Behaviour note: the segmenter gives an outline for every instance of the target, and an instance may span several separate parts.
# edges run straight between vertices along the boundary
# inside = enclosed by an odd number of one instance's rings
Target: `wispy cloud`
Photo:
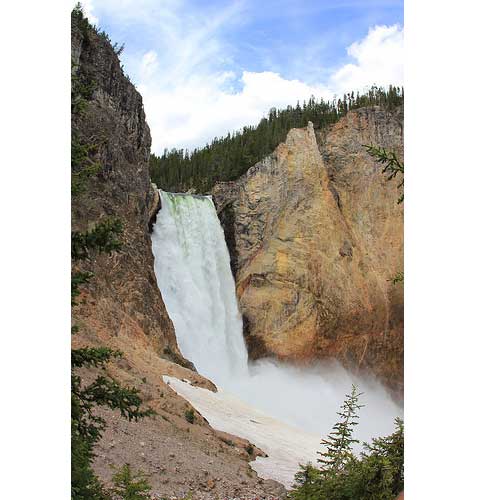
[[[347,50],[351,62],[339,68],[326,80],[311,84],[295,79],[286,79],[276,72],[254,72],[244,71],[239,74],[229,71],[219,72],[198,66],[196,72],[191,72],[188,66],[174,68],[175,77],[166,82],[161,73],[170,71],[160,63],[158,54],[150,51],[143,56],[139,89],[144,97],[146,111],[153,137],[153,150],[157,152],[165,147],[193,147],[202,145],[216,136],[222,135],[229,131],[237,130],[244,126],[257,123],[271,107],[282,107],[307,99],[312,95],[328,99],[352,90],[362,90],[371,84],[384,85],[392,84],[403,85],[403,63],[402,58],[403,32],[399,26],[380,26],[371,29],[365,38],[352,44]],[[219,45],[215,50],[222,50]]]
[[[287,33],[276,32],[274,23],[256,25],[254,4],[248,0],[225,2],[220,0],[199,4],[189,0],[100,0],[89,0],[89,11],[99,17],[100,22],[117,29],[127,47],[122,58],[128,72],[144,97],[145,108],[153,139],[152,150],[158,153],[165,147],[192,148],[203,145],[213,138],[255,123],[272,107],[281,107],[307,99],[312,95],[329,99],[346,91],[361,90],[370,84],[386,85],[403,83],[402,55],[403,31],[399,24],[371,26],[367,35],[337,51],[334,60],[341,61],[340,66],[325,64],[321,54],[328,50],[326,39],[312,36],[303,44]],[[282,63],[274,60],[274,52],[283,50],[287,56]],[[276,12],[276,16],[289,16],[288,12],[280,13]]]

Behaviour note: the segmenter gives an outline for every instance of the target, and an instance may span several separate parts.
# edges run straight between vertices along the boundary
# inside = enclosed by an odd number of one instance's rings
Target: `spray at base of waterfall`
[[[364,394],[361,398],[360,422],[355,431],[356,438],[368,442],[374,437],[391,433],[394,428],[394,417],[403,415],[401,408],[395,404],[380,383],[371,378],[353,376],[338,363],[321,363],[306,369],[292,366],[265,359],[248,364],[247,353],[243,337],[241,316],[238,309],[228,250],[225,242],[223,230],[217,216],[211,197],[167,193],[160,190],[162,204],[152,236],[156,277],[168,312],[174,324],[178,343],[182,354],[193,362],[200,373],[231,394],[274,418],[299,429],[325,437],[337,420],[336,413],[354,382]]]

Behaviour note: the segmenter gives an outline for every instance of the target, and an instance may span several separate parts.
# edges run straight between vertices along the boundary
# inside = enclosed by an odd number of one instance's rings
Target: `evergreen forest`
[[[310,120],[316,129],[320,129],[336,122],[350,110],[364,107],[379,106],[391,110],[404,103],[404,88],[391,86],[387,89],[373,85],[366,93],[352,92],[344,95],[342,99],[330,101],[318,100],[313,96],[301,106],[299,101],[295,107],[290,106],[282,110],[273,109],[255,126],[246,126],[241,130],[213,140],[203,148],[198,148],[191,151],[180,149],[165,150],[161,156],[150,155],[150,173],[152,181],[161,189],[172,192],[185,192],[191,190],[199,194],[208,194],[216,182],[236,180],[252,166],[269,154],[285,139],[290,129],[305,127]]]

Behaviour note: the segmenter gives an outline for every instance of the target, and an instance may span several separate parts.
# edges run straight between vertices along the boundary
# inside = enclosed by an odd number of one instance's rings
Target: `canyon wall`
[[[82,270],[94,272],[94,276],[90,283],[82,287],[82,294],[73,312],[74,319],[80,328],[73,341],[82,339],[86,342],[113,345],[121,344],[123,349],[133,348],[133,344],[148,346],[162,356],[192,367],[181,355],[177,346],[173,324],[167,314],[155,277],[148,224],[158,207],[158,193],[151,187],[148,167],[151,139],[143,108],[142,97],[124,74],[118,58],[109,41],[92,30],[72,23],[72,73],[85,88],[92,88],[83,113],[72,113],[72,141],[89,148],[90,161],[100,164],[100,172],[89,179],[85,191],[72,199],[72,230],[84,232],[105,219],[117,219],[124,225],[121,238],[122,250],[108,255],[97,255],[82,264]]]
[[[118,219],[123,224],[122,249],[109,255],[91,253],[89,260],[74,263],[74,269],[95,273],[90,283],[81,286],[81,293],[73,310],[73,323],[80,329],[72,337],[73,347],[106,346],[123,351],[123,357],[109,363],[101,375],[112,376],[123,385],[137,388],[144,403],[157,412],[155,417],[131,421],[121,417],[120,412],[101,407],[94,410],[106,421],[106,428],[95,450],[94,470],[104,483],[111,486],[112,468],[129,463],[135,471],[143,471],[147,476],[155,498],[187,497],[194,491],[195,497],[208,498],[209,494],[221,497],[243,494],[250,497],[283,497],[285,488],[276,482],[259,478],[248,464],[262,451],[246,440],[215,431],[202,416],[164,381],[164,375],[190,381],[192,385],[216,390],[213,384],[191,369],[192,365],[178,350],[174,328],[166,310],[154,273],[149,226],[159,207],[159,196],[150,183],[148,165],[151,139],[140,95],[122,71],[119,60],[107,38],[98,34],[93,28],[78,26],[72,17],[72,78],[79,78],[85,88],[92,87],[94,91],[89,95],[83,113],[72,114],[72,143],[88,147],[90,160],[100,165],[100,171],[88,179],[84,192],[72,197],[72,230],[85,232],[106,219]],[[92,382],[97,372],[93,369],[82,369],[81,376],[86,383]]]
[[[244,333],[251,359],[270,356],[303,364],[311,363],[320,358],[337,358],[350,369],[373,372],[397,394],[401,394],[403,386],[403,284],[394,284],[389,280],[398,272],[403,270],[403,206],[398,203],[397,181],[389,181],[362,146],[370,143],[395,150],[402,158],[403,144],[403,113],[401,108],[390,111],[374,107],[351,111],[337,123],[324,130],[315,131],[311,123],[305,129],[292,129],[284,142],[270,155],[252,167],[238,181],[216,184],[213,195],[230,250],[232,269],[236,279],[238,297],[244,320]]]

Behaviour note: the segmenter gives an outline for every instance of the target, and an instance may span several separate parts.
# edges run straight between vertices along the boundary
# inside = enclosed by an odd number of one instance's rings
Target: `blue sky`
[[[153,140],[152,151],[159,152],[165,147],[194,147],[203,145],[214,137],[256,122],[273,106],[282,107],[307,98],[312,94],[329,99],[348,90],[360,90],[374,83],[382,85],[403,83],[402,53],[403,41],[403,2],[392,0],[295,0],[221,0],[84,0],[83,5],[91,20],[107,31],[113,41],[126,44],[121,58],[127,72],[144,97],[145,109]]]

